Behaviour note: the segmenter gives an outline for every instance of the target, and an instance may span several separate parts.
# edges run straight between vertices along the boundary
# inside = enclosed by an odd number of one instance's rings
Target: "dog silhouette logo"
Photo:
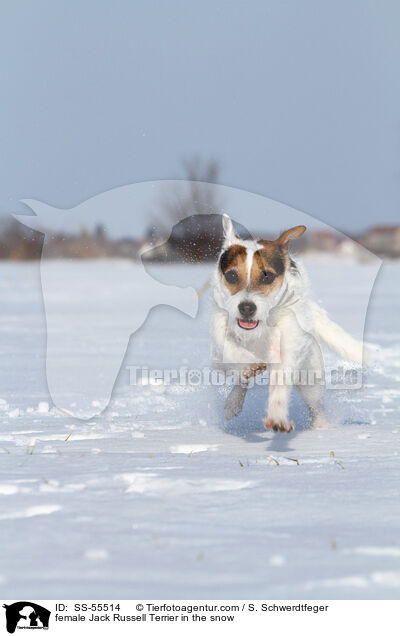
[[[163,304],[194,318],[198,310],[198,295],[193,287],[164,284],[148,273],[141,258],[135,262],[118,263],[113,267],[106,263],[100,264],[96,260],[86,261],[85,276],[80,271],[80,265],[76,260],[66,259],[61,263],[53,260],[49,253],[53,232],[45,229],[53,222],[62,223],[68,217],[69,221],[89,218],[90,212],[82,205],[72,210],[57,210],[41,202],[29,200],[25,202],[35,211],[36,216],[17,216],[26,226],[45,233],[40,268],[47,332],[46,368],[49,390],[56,408],[80,419],[89,419],[101,413],[109,403],[114,385],[131,336],[142,327],[153,308]],[[96,212],[96,205],[90,200],[85,207],[93,206]],[[115,276],[115,268],[119,268],[119,275]]]
[[[172,351],[178,334],[173,330],[173,322],[163,310],[163,324],[157,333],[157,318],[145,324],[150,313],[160,305],[187,315],[191,320],[197,316],[200,296],[194,289],[199,287],[201,272],[189,267],[192,263],[217,260],[221,239],[221,211],[226,210],[239,222],[262,218],[266,228],[278,219],[282,226],[291,227],[301,224],[335,232],[339,243],[368,263],[368,268],[357,269],[354,282],[362,275],[362,294],[348,299],[353,332],[360,342],[363,338],[365,318],[371,292],[381,261],[355,242],[304,213],[264,197],[218,184],[195,182],[196,206],[188,207],[184,196],[173,203],[174,214],[154,223],[148,230],[154,230],[154,237],[149,241],[145,240],[135,258],[115,261],[92,258],[77,259],[73,257],[55,258],[60,237],[79,234],[83,236],[100,226],[109,238],[124,228],[124,236],[135,235],[135,218],[148,218],[152,211],[159,212],[160,201],[169,206],[169,196],[179,182],[171,181],[154,181],[122,186],[99,194],[69,209],[56,208],[43,202],[31,199],[22,200],[35,214],[13,214],[15,218],[26,226],[43,234],[43,247],[40,264],[40,275],[46,331],[46,375],[49,392],[55,407],[70,416],[84,420],[100,415],[108,405],[132,336],[131,348],[148,363],[146,350],[140,348],[144,341],[148,346],[150,361],[167,349]],[[154,263],[168,263],[171,253],[173,267],[155,268]],[[142,341],[134,336],[143,328],[145,335]],[[210,202],[220,200],[224,205],[211,206]],[[166,340],[159,341],[159,334],[166,334]],[[250,238],[250,232],[246,231],[242,239]],[[151,275],[152,271],[160,276],[159,280]]]
[[[48,629],[49,621],[51,612],[45,608],[37,604],[30,601],[20,601],[9,605],[5,604],[3,606],[6,611],[6,626],[8,633],[13,634],[16,629]]]

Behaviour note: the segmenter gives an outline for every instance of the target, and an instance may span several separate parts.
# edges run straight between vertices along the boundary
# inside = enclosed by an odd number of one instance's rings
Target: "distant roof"
[[[337,236],[336,232],[329,230],[311,230],[310,234],[314,237],[318,237],[323,238],[323,237],[336,238]]]
[[[365,234],[368,235],[374,233],[380,233],[384,234],[391,233],[395,231],[399,231],[400,230],[400,226],[399,225],[395,225],[389,226],[384,225],[380,226],[377,226],[373,227],[368,230],[367,230]]]

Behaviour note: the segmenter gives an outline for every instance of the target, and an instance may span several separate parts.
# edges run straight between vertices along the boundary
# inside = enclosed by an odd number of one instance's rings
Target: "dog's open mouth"
[[[258,325],[259,321],[257,320],[248,320],[238,319],[237,321],[239,326],[243,329],[250,330],[255,329]]]

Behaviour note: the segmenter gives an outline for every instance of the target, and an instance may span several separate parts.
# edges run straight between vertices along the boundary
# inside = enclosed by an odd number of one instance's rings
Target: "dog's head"
[[[235,233],[229,216],[223,215],[224,241],[218,264],[218,304],[228,311],[230,327],[239,330],[240,335],[246,332],[253,332],[260,324],[265,323],[269,312],[276,304],[288,269],[295,267],[288,250],[290,240],[301,237],[307,228],[303,224],[287,230],[275,240],[241,240]]]

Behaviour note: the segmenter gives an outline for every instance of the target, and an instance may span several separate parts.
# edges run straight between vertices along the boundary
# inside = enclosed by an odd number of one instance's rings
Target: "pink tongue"
[[[239,319],[239,325],[243,328],[247,329],[251,329],[255,327],[257,325],[257,321],[247,321]]]

